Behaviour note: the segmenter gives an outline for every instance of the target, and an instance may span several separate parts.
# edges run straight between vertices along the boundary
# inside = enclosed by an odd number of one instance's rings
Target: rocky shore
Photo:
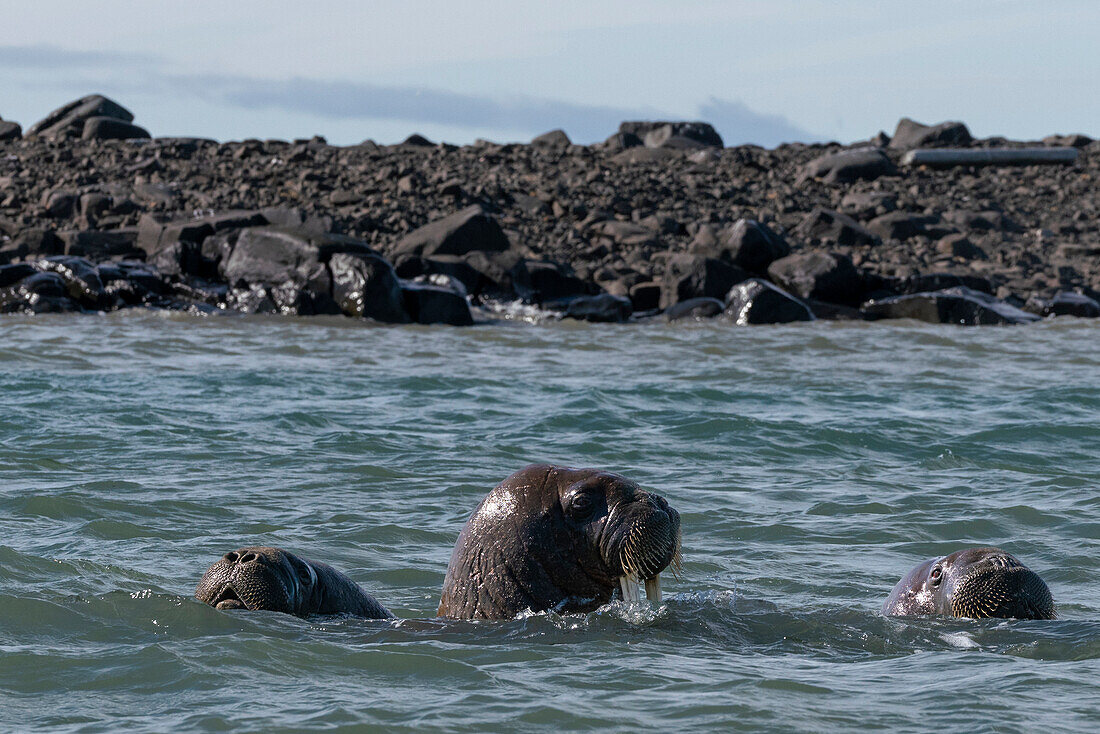
[[[826,319],[914,318],[950,324],[1021,323],[1055,315],[1100,317],[1100,144],[1082,135],[1052,136],[1042,141],[974,140],[962,122],[923,125],[904,118],[893,132],[851,146],[791,144],[768,150],[753,146],[727,147],[705,122],[626,122],[602,144],[580,147],[556,130],[525,144],[438,145],[415,134],[399,145],[329,146],[324,139],[216,141],[186,138],[152,138],[121,105],[95,94],[68,104],[27,128],[0,120],[0,313],[100,311],[137,307],[216,313],[342,314],[385,322],[465,325],[518,313],[599,321],[722,317],[739,324]],[[924,150],[991,150],[990,165],[957,164],[908,152]],[[1048,164],[1001,165],[1014,158]]]

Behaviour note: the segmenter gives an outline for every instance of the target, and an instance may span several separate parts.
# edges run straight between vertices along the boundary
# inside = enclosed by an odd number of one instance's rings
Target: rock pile
[[[30,312],[141,307],[295,314],[343,314],[386,322],[467,324],[502,302],[521,301],[568,318],[617,322],[660,313],[673,318],[719,316],[740,323],[846,318],[911,318],[958,323],[1019,323],[1040,315],[1100,315],[1100,145],[1082,135],[1054,136],[1040,143],[973,139],[962,122],[926,125],[903,119],[894,134],[851,146],[791,144],[772,150],[747,145],[728,149],[710,125],[698,122],[626,122],[603,144],[579,147],[558,129],[525,144],[478,143],[463,147],[435,144],[417,135],[398,145],[328,146],[323,139],[219,142],[189,138],[150,138],[123,106],[96,94],[65,105],[23,132],[16,123],[0,122],[0,310]],[[1072,147],[1081,153],[1073,165],[935,169],[897,164],[913,148],[1012,148],[1038,145]]]

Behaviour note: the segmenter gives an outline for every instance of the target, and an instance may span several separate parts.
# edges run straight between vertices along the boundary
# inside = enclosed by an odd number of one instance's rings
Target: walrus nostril
[[[259,558],[257,554],[250,552],[242,554],[239,558],[239,564],[245,564],[250,563],[258,561]]]
[[[224,560],[230,563],[236,563],[238,558],[238,554],[233,551],[224,554]]]

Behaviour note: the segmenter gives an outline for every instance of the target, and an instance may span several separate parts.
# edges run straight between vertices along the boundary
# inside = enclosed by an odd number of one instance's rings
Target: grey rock
[[[725,311],[738,325],[784,323],[815,320],[810,308],[803,302],[769,282],[755,277],[733,287],[727,297]]]
[[[793,254],[772,263],[768,269],[769,278],[780,287],[802,299],[810,299],[853,306],[862,302],[865,289],[864,279],[848,257],[839,254],[819,252],[807,252]]]
[[[793,233],[800,238],[813,241],[829,242],[844,246],[860,246],[875,245],[879,243],[879,238],[874,234],[850,217],[837,211],[817,206],[794,228]]]
[[[511,245],[496,219],[478,203],[416,229],[403,238],[391,249],[395,255],[410,254],[428,257],[435,255],[465,255],[473,251],[492,252],[503,252],[510,249]]]
[[[691,254],[681,253],[672,256],[668,262],[664,278],[660,307],[667,308],[685,300],[701,297],[724,299],[734,285],[751,277],[747,271],[727,261]]]
[[[729,229],[719,234],[716,252],[718,258],[728,260],[739,267],[755,273],[765,273],[769,265],[776,260],[790,254],[790,247],[786,240],[764,224],[751,219],[738,219]]]
[[[451,289],[429,284],[406,282],[401,285],[404,308],[413,322],[421,324],[446,324],[456,326],[468,326],[474,324],[466,299],[459,293]]]
[[[4,121],[0,120],[0,142],[20,139],[22,135],[22,128],[18,123],[11,121]]]
[[[376,255],[336,253],[330,258],[329,265],[332,276],[332,295],[341,311],[346,315],[358,318],[369,318],[386,323],[408,323],[411,319],[404,305],[404,295],[401,284],[389,263]]]
[[[698,144],[693,147],[705,146],[722,148],[724,144],[721,137],[709,123],[698,121],[628,121],[620,124],[619,133],[634,135],[643,140],[645,145],[652,148],[667,147],[685,147],[693,143]],[[682,141],[692,141],[687,144]]]
[[[105,117],[128,123],[133,122],[134,115],[117,103],[101,95],[91,95],[69,103],[51,112],[47,117],[28,128],[25,137],[40,137],[48,139],[74,138],[80,136],[83,132],[85,120],[96,117]]]
[[[936,125],[926,125],[915,121],[909,118],[902,118],[899,122],[889,145],[891,149],[909,150],[914,148],[960,146],[966,146],[973,140],[965,124],[955,121],[942,122]]]
[[[1039,317],[1015,307],[991,295],[960,286],[943,290],[872,300],[863,304],[861,310],[870,319],[896,319],[909,318],[934,323],[951,323],[965,325],[987,325],[1020,324],[1037,321]]]
[[[671,322],[690,319],[699,320],[712,318],[723,312],[725,308],[725,303],[717,298],[705,297],[698,297],[685,300],[671,306],[664,311],[664,315],[667,321]]]
[[[821,156],[805,165],[799,177],[799,182],[818,177],[828,183],[848,183],[859,180],[873,180],[883,176],[898,175],[897,166],[880,148],[866,147],[847,150]]]
[[[1055,316],[1075,316],[1085,318],[1095,318],[1100,317],[1100,304],[1094,299],[1083,294],[1070,291],[1060,291],[1052,298],[1046,299],[1035,296],[1029,298],[1025,306],[1026,310],[1044,317]]]
[[[542,147],[560,147],[564,148],[571,145],[571,141],[566,133],[560,129],[556,129],[540,135],[531,140],[531,145]]]
[[[592,296],[583,296],[571,299],[565,309],[562,317],[592,322],[609,323],[616,323],[625,322],[630,316],[632,312],[630,299],[605,293]]]
[[[100,116],[98,117],[91,117],[85,120],[81,137],[84,140],[113,140],[148,139],[152,137],[146,129],[125,121],[109,117]]]

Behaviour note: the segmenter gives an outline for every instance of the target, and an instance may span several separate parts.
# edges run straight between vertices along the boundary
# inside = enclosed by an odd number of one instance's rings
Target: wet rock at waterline
[[[1027,323],[1037,321],[1039,317],[1015,307],[988,294],[962,286],[938,291],[899,296],[869,301],[862,306],[861,310],[869,319],[901,319],[906,318],[929,322],[966,325],[999,325]]]

